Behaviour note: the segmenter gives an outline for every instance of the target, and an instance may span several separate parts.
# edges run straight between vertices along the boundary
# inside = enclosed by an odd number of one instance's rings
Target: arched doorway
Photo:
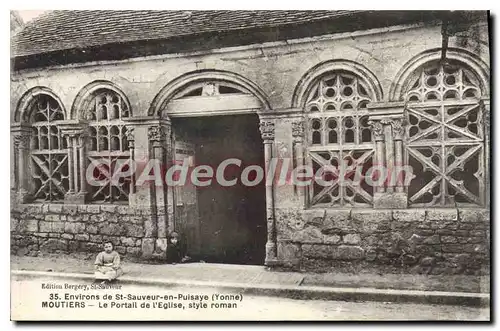
[[[267,107],[248,87],[223,77],[207,78],[192,81],[177,88],[163,104],[161,113],[171,120],[173,155],[174,161],[178,164],[189,163],[189,179],[186,184],[173,188],[174,229],[186,243],[188,255],[195,260],[217,263],[251,264],[262,265],[265,261],[267,233],[266,212],[266,191],[264,178],[254,185],[256,172],[244,172],[247,166],[264,168],[264,146],[259,130],[259,118],[257,112]],[[205,175],[211,175],[209,185],[205,179],[193,183],[192,171],[200,171]]]

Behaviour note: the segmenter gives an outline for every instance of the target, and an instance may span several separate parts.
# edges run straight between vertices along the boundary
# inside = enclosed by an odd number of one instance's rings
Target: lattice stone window
[[[54,201],[63,200],[65,195],[69,189],[68,162],[68,151],[66,142],[61,133],[57,125],[58,121],[64,120],[64,113],[59,104],[55,99],[47,95],[40,94],[31,102],[30,120],[32,127],[32,134],[30,143],[32,186],[34,199],[40,201]]]
[[[128,197],[130,188],[130,177],[120,177],[118,181],[112,181],[113,174],[119,170],[127,171],[129,164],[129,151],[125,123],[121,120],[130,117],[130,111],[128,106],[121,96],[113,91],[102,89],[94,93],[93,99],[85,115],[89,125],[89,141],[87,155],[90,162],[97,162],[101,166],[95,168],[93,176],[100,181],[103,181],[104,185],[100,186],[94,186],[90,185],[89,190],[90,200],[94,202],[105,202],[128,201]]]
[[[367,104],[373,99],[366,84],[362,79],[348,72],[338,71],[329,74],[319,79],[310,92],[306,100],[305,110],[307,115],[307,132],[308,156],[311,161],[315,175],[321,167],[330,165],[338,171],[329,171],[320,176],[324,182],[333,182],[333,185],[321,185],[321,181],[315,180],[309,191],[311,205],[324,206],[371,206],[373,198],[373,188],[364,181],[363,174],[371,167],[374,148],[371,130],[368,123],[368,115]],[[359,169],[362,176],[355,177],[356,173],[355,169]]]
[[[405,157],[407,162],[413,167],[414,178],[408,188],[409,202],[412,206],[463,206],[484,204],[485,187],[484,182],[485,169],[484,150],[483,110],[479,100],[481,93],[479,81],[471,71],[455,62],[443,65],[438,62],[432,62],[419,70],[408,84],[409,88],[406,92],[408,125]]]

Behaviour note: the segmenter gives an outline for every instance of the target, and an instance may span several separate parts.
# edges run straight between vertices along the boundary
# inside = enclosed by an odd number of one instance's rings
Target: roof
[[[241,10],[233,11],[225,10],[203,11],[153,11],[149,10],[135,11],[130,10],[122,11],[100,10],[60,10],[47,13],[28,23],[12,40],[12,57],[18,57],[77,48],[83,48],[120,42],[125,42],[164,39],[189,35],[195,35],[203,33],[258,28],[273,27],[332,19],[352,14],[352,11],[245,11]]]
[[[17,11],[11,10],[10,13],[10,30],[12,34],[14,34],[20,30],[23,27],[24,23],[22,19]]]
[[[323,35],[387,27],[396,25],[422,23],[441,24],[442,20],[470,23],[474,21],[487,21],[487,11],[370,11],[366,10],[352,11],[234,11],[225,10],[199,11],[76,11],[54,11],[48,12],[27,23],[25,27],[11,38],[11,68],[15,71],[19,70],[97,61],[114,61],[140,57],[191,52],[209,51],[213,49],[313,37]]]

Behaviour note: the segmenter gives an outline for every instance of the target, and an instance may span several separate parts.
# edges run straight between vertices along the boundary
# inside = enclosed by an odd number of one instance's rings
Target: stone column
[[[165,171],[171,168],[174,164],[175,159],[174,146],[173,147],[174,142],[173,133],[170,120],[163,126],[166,137],[164,148],[165,156]],[[168,233],[175,231],[175,222],[174,215],[175,211],[174,188],[168,185],[165,185],[166,199],[166,214],[168,226]]]
[[[404,166],[403,147],[403,142],[405,130],[404,126],[406,122],[403,118],[396,118],[391,122],[394,144],[394,155],[395,167],[394,171],[395,181],[395,193],[404,193],[405,190],[404,183],[405,174],[401,172]]]
[[[29,164],[30,160],[29,152],[31,139],[31,129],[28,127],[23,127],[19,125],[12,128],[14,148],[15,174],[15,196],[14,201],[18,204],[27,203],[31,198],[30,193],[29,175],[30,177],[30,168]]]
[[[292,133],[294,149],[295,161],[295,167],[304,166],[304,148],[303,144],[304,134],[304,123],[303,119],[292,122]],[[299,198],[300,204],[302,208],[306,208],[306,203],[307,187],[303,186],[298,186],[300,187],[295,186],[297,190],[297,194]]]
[[[72,170],[73,175],[71,179],[71,176],[69,180],[74,182],[74,188],[75,192],[79,192],[79,187],[81,182],[79,178],[79,171],[78,163],[80,162],[79,153],[79,146],[78,142],[79,138],[76,133],[70,136],[72,141],[71,147],[69,146],[72,153],[71,153],[74,158],[72,161],[73,171]],[[80,168],[83,170],[81,167]]]
[[[129,204],[130,208],[136,215],[140,215],[144,222],[144,237],[142,240],[141,250],[143,259],[163,259],[166,251],[162,251],[163,244],[158,243],[159,231],[161,236],[165,226],[158,212],[158,207],[161,213],[161,198],[159,204],[157,197],[163,189],[163,185],[157,187],[155,181],[150,179],[150,169],[145,168],[154,164],[150,161],[158,160],[160,168],[163,164],[163,147],[165,140],[165,136],[161,127],[163,122],[157,118],[146,116],[135,116],[126,120],[126,130],[125,134],[128,142],[128,146],[134,172],[131,178]],[[159,173],[157,177],[161,177],[161,173]]]
[[[375,143],[374,160],[373,165],[382,172],[386,167],[385,156],[385,133],[384,126],[380,120],[369,121],[369,125],[371,125],[372,130]],[[382,184],[374,188],[374,193],[385,193],[385,186]]]
[[[394,167],[395,161],[393,132],[392,127],[392,119],[382,119],[381,123],[383,126],[384,139],[385,155],[385,166],[387,173],[387,179],[385,183],[385,191],[388,193],[394,193],[395,182],[391,176],[394,176]]]
[[[130,168],[134,166],[135,158],[135,148],[134,144],[135,140],[134,127],[129,125],[127,125],[125,134],[127,139],[129,151]],[[134,170],[131,175],[130,186],[129,191],[131,195],[135,194],[136,186],[135,188],[136,182],[136,175]]]
[[[408,207],[408,199],[404,187],[404,170],[405,166],[403,163],[403,141],[405,129],[404,108],[404,103],[398,102],[393,103],[372,103],[367,107],[374,112],[369,117],[369,122],[372,127],[375,140],[375,154],[374,161],[375,165],[379,166],[385,180],[380,186],[375,188],[374,195],[374,208],[392,208],[396,209]]]
[[[80,201],[85,202],[85,197],[87,196],[87,192],[86,169],[88,164],[86,156],[87,150],[86,151],[87,141],[87,131],[83,130],[80,134],[78,138],[78,144],[77,146],[79,154],[79,159],[80,173],[79,177],[80,181],[79,191],[78,193]]]
[[[266,256],[265,261],[265,265],[275,265],[277,261],[276,232],[276,228],[274,210],[274,181],[270,181],[270,183],[266,183],[266,206],[267,228]],[[260,130],[264,145],[265,161],[265,173],[268,173],[271,161],[273,157],[273,148],[275,136],[275,123],[271,120],[261,120],[260,125]]]
[[[128,145],[130,156],[130,160],[132,160],[135,167],[130,189],[129,200],[129,206],[139,214],[148,213],[146,214],[151,214],[152,205],[154,204],[152,196],[153,193],[150,185],[144,185],[141,183],[137,183],[142,176],[147,175],[143,173],[145,167],[152,158],[150,144],[148,136],[148,129],[150,124],[143,119],[133,118],[127,121],[126,130],[126,137],[128,141]],[[146,227],[146,234],[148,235],[151,229]]]
[[[80,124],[70,123],[60,124],[60,129],[63,136],[67,140],[68,158],[69,190],[65,196],[65,203],[74,204],[84,204],[87,192],[86,189],[86,178],[87,164],[85,161],[86,131]]]
[[[167,241],[169,230],[169,220],[167,194],[167,186],[164,180],[164,176],[162,176],[162,181],[160,185],[154,185],[153,188],[154,207],[156,216],[156,227],[157,231],[156,238],[156,250],[155,254],[159,257],[166,257]],[[161,169],[166,169],[167,165],[167,144],[170,144],[171,136],[171,124],[169,120],[164,120],[159,123],[149,127],[148,131],[148,135],[150,143],[151,153],[150,152],[151,158],[156,160],[159,164]]]
[[[75,173],[74,168],[73,162],[74,160],[74,153],[73,149],[74,143],[74,137],[73,137],[69,135],[64,135],[63,139],[66,139],[66,143],[68,147],[68,161],[69,189],[67,193],[66,194],[65,198],[70,195],[74,194],[75,190],[75,185],[74,181],[76,181]]]

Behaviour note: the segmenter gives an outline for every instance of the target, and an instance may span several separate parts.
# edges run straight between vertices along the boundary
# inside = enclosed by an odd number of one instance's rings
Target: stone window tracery
[[[30,121],[32,128],[32,132],[30,142],[30,146],[32,186],[32,195],[34,200],[43,201],[62,201],[69,188],[68,161],[68,149],[66,140],[63,137],[57,123],[64,120],[64,113],[59,104],[55,99],[47,95],[40,94],[32,101],[30,109]]]
[[[474,73],[456,61],[445,64],[435,61],[426,65],[417,72],[409,82],[405,95],[407,103],[406,116],[408,121],[405,154],[407,164],[413,167],[414,178],[408,188],[409,203],[413,206],[440,206],[449,207],[475,205],[484,205],[484,181],[485,171],[484,148],[483,109],[479,99],[481,95],[480,84]]]
[[[355,179],[356,171],[364,174],[373,162],[374,145],[371,130],[368,121],[368,112],[367,105],[372,99],[365,81],[359,77],[347,71],[335,71],[320,78],[309,92],[306,101],[305,110],[307,118],[307,131],[308,157],[311,161],[315,177],[321,167],[332,166],[333,171],[328,171],[319,176],[323,183],[332,181],[333,185],[322,185],[315,179],[310,189],[310,205],[327,206],[371,206],[373,199],[373,188],[366,184],[363,175]]]
[[[118,93],[108,89],[101,89],[93,94],[93,99],[89,104],[89,109],[85,112],[85,117],[88,122],[88,129],[89,135],[87,155],[89,161],[101,165],[94,168],[93,176],[97,181],[102,181],[102,185],[89,187],[89,197],[92,202],[105,202],[128,201],[130,186],[130,176],[126,177],[120,176],[117,180],[113,180],[113,174],[119,171],[127,172],[129,168],[129,144],[127,138],[127,129],[123,120],[130,117],[130,110],[128,105]]]

